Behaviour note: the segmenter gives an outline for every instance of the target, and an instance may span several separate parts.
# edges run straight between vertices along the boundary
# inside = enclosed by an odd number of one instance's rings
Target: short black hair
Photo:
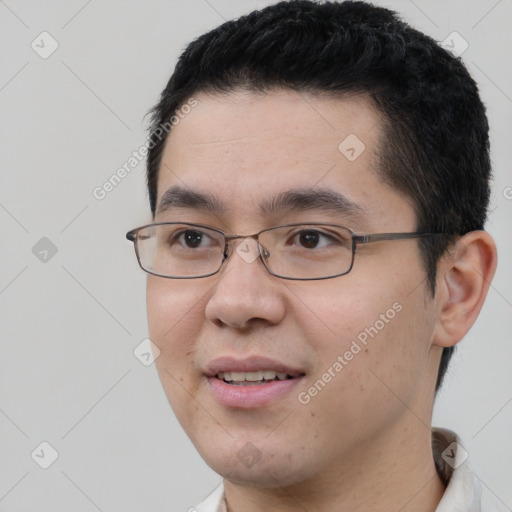
[[[268,92],[274,89],[288,89],[303,92],[343,94],[354,92],[368,95],[384,116],[383,137],[379,150],[379,172],[386,181],[411,199],[417,215],[417,231],[447,233],[445,237],[422,238],[419,242],[429,288],[434,295],[437,263],[456,236],[484,228],[490,195],[489,184],[491,169],[489,153],[488,122],[477,86],[460,59],[455,57],[429,37],[408,25],[393,11],[361,1],[325,2],[319,3],[307,0],[283,1],[225,23],[194,40],[183,51],[158,103],[151,110],[150,143],[147,161],[147,181],[151,211],[155,216],[158,174],[167,134],[163,138],[161,128],[194,93],[205,92],[224,94],[237,90]],[[443,349],[436,385],[436,392],[440,387],[454,349],[449,347]]]

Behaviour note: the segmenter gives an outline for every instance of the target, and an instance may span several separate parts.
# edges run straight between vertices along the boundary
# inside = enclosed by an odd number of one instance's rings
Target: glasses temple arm
[[[406,233],[384,233],[364,235],[353,235],[353,239],[356,244],[364,244],[373,242],[384,241],[398,240],[405,239],[417,238],[430,236],[434,236],[445,235],[445,233],[431,233],[411,232]]]

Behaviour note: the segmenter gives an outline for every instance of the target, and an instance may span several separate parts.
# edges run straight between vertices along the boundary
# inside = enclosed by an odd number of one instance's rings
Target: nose
[[[273,276],[268,272],[259,256],[258,246],[256,240],[249,238],[232,241],[228,259],[217,276],[218,280],[206,305],[205,315],[208,320],[218,326],[226,325],[237,329],[244,330],[257,323],[277,324],[284,318],[286,306],[283,291],[283,285],[277,277]]]

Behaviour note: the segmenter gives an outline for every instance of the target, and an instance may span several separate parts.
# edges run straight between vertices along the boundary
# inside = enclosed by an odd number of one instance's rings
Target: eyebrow
[[[260,215],[269,216],[291,211],[301,211],[318,210],[337,214],[353,216],[360,216],[365,210],[342,194],[331,189],[313,189],[299,188],[289,190],[279,193],[275,196],[260,203]],[[212,194],[192,190],[176,185],[166,191],[163,195],[157,209],[158,214],[173,208],[185,208],[206,211],[219,215],[225,214],[228,210],[224,204]]]

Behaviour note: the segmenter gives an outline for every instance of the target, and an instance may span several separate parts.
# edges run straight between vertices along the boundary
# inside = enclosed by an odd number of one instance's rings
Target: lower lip
[[[215,377],[208,377],[207,381],[211,392],[218,401],[225,406],[243,408],[247,409],[252,408],[258,408],[266,405],[278,397],[289,393],[302,379],[302,377],[294,378],[281,381],[277,380],[264,384],[258,385],[247,385],[243,386],[231,385]]]

